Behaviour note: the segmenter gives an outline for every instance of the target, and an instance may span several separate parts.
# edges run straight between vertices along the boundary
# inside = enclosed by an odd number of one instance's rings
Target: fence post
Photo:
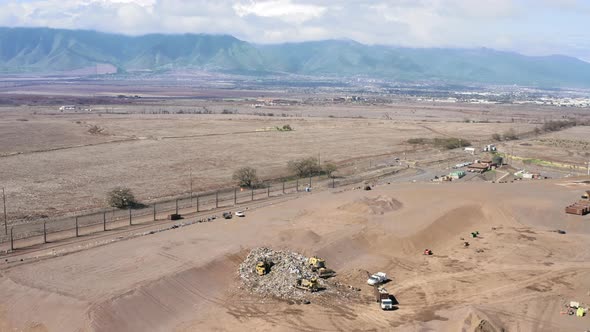
[[[254,199],[254,188],[252,188],[251,191],[251,201],[255,200]]]
[[[178,214],[179,211],[178,202],[180,200],[176,199],[175,204],[175,208],[176,206],[175,210],[176,212],[174,213]]]
[[[43,223],[44,239],[44,244],[47,243],[47,237],[46,222]]]
[[[237,205],[237,188],[234,188],[234,205]]]
[[[11,227],[10,232],[10,236],[11,250],[13,251],[15,250],[14,246],[13,231],[13,227]]]
[[[296,192],[299,192],[299,186],[298,185],[299,179],[297,179],[296,182]]]
[[[335,188],[335,179],[333,176],[332,178],[333,182],[332,180],[333,184],[332,182],[332,188]]]
[[[309,186],[311,189],[312,185],[312,177],[310,174],[309,182]]]
[[[129,208],[129,224],[131,227],[132,223],[132,210],[133,209]]]
[[[197,204],[197,213],[199,213],[200,212],[199,207],[199,195],[196,196]]]
[[[106,225],[106,212],[103,212],[103,231],[106,231],[107,230]]]
[[[282,184],[282,193],[285,194],[285,181],[283,181]]]
[[[156,203],[154,203],[153,210],[153,221],[156,221]]]
[[[79,237],[79,233],[78,220],[78,216],[76,216],[75,219],[75,225],[76,233],[76,237]]]
[[[270,197],[270,183],[267,187],[267,197]]]
[[[220,207],[219,206],[218,201],[218,196],[219,192],[217,190],[216,192],[216,208]]]

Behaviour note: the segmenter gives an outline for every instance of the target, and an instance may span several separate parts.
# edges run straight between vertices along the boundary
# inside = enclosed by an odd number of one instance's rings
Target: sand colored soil
[[[581,190],[588,190],[590,185],[567,186],[557,180],[532,183],[493,184],[480,182],[439,184],[413,183],[378,186],[369,192],[360,190],[306,193],[297,198],[248,212],[247,217],[195,225],[38,261],[18,259],[27,255],[6,257],[10,260],[0,266],[0,290],[3,300],[0,310],[0,330],[49,331],[465,331],[582,331],[590,326],[590,317],[577,318],[561,314],[564,302],[575,301],[590,303],[590,218],[563,214],[563,205],[578,198]],[[323,257],[330,268],[339,272],[332,282],[360,289],[357,300],[302,304],[255,295],[245,289],[237,274],[238,268],[250,250],[262,246]],[[374,301],[372,290],[366,283],[367,273],[386,272],[392,280],[384,286],[399,303],[395,311],[383,312]],[[421,255],[425,247],[433,250],[433,256]],[[479,238],[470,238],[472,231],[479,231]],[[556,229],[566,230],[567,234],[557,234]]]
[[[356,201],[352,203],[349,203],[339,207],[339,209],[354,213],[377,215],[382,215],[388,212],[395,211],[401,208],[402,204],[394,198],[383,196],[376,197],[365,197]]]

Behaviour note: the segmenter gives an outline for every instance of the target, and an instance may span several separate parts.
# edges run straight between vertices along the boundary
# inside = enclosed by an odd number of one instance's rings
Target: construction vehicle
[[[223,212],[222,216],[226,219],[232,219],[233,215],[232,216],[232,212]]]
[[[301,289],[311,292],[315,292],[319,290],[317,277],[313,277],[309,279],[303,278],[298,279],[296,283],[295,287]]]
[[[483,149],[483,152],[493,152],[497,151],[497,149],[495,145],[493,144],[488,144],[490,145],[486,145]]]
[[[377,287],[375,286],[374,288],[377,302],[379,303],[382,310],[393,310],[393,302],[391,298],[390,299],[390,295],[385,288],[381,287]]]
[[[590,191],[585,191],[585,192],[581,197],[581,198],[586,200],[590,200]]]
[[[271,264],[268,261],[264,260],[263,261],[259,261],[256,266],[256,271],[259,276],[262,276],[268,274],[270,271]]]
[[[325,264],[325,260],[316,256],[313,256],[308,259],[308,263],[312,270],[312,271],[318,273],[319,278],[328,278],[332,277],[336,275],[336,272],[330,269],[326,268]]]
[[[367,281],[368,284],[372,286],[384,283],[385,282],[388,280],[386,273],[382,272],[377,272],[369,277]]]

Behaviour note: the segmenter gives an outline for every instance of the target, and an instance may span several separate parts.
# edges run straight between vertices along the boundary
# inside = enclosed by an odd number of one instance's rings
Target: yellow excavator
[[[297,288],[312,292],[314,292],[318,291],[318,281],[316,277],[313,277],[309,279],[302,278],[298,279],[296,285],[295,285]]]
[[[256,266],[256,271],[259,276],[262,276],[268,274],[270,271],[270,264],[265,260],[261,261],[259,261]]]
[[[311,268],[313,272],[317,272],[319,277],[323,278],[327,278],[335,276],[335,271],[326,268],[325,264],[325,260],[316,256],[313,256],[308,259],[308,263]]]

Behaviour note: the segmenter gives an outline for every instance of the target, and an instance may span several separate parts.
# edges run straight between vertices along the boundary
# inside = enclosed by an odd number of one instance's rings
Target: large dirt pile
[[[339,207],[339,209],[354,213],[365,214],[378,215],[382,215],[386,213],[398,210],[403,206],[401,202],[391,197],[381,195],[376,197],[366,197],[357,200],[351,203],[346,204]]]
[[[336,296],[339,298],[350,298],[358,295],[355,290],[334,280],[321,279],[316,272],[313,272],[308,264],[308,258],[301,254],[289,251],[277,251],[267,248],[258,248],[252,250],[240,266],[238,274],[246,288],[251,292],[267,297],[272,297],[285,300],[306,301],[328,296]],[[314,277],[318,278],[319,291],[312,293],[295,287],[297,280],[301,278],[310,279]],[[272,263],[272,265],[269,273],[262,276],[258,275],[255,268],[257,263],[265,260]]]

